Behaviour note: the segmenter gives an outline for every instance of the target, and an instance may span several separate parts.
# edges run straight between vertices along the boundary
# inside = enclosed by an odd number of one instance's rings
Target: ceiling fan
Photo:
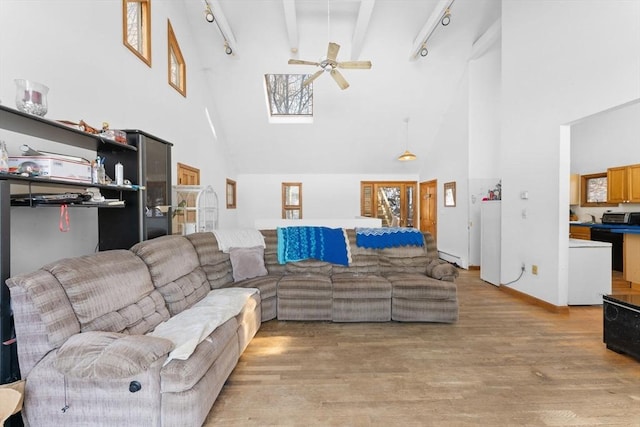
[[[321,58],[319,62],[293,59],[288,60],[288,64],[305,65],[310,65],[319,66],[321,69],[317,71],[306,79],[303,83],[304,85],[308,85],[321,75],[324,71],[330,73],[333,78],[342,90],[349,88],[349,84],[344,77],[339,71],[338,68],[349,69],[370,69],[372,65],[370,61],[347,61],[339,62],[336,60],[340,47],[337,43],[329,42],[327,54],[325,58]]]

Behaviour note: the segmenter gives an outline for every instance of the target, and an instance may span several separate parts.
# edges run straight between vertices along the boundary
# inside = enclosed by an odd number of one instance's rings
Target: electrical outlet
[[[533,275],[537,275],[538,273],[538,266],[536,265],[532,265],[531,271]]]

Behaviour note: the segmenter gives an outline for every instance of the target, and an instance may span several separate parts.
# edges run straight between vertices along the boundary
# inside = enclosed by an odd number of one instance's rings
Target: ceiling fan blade
[[[338,65],[339,68],[350,69],[370,69],[372,65],[371,61],[346,61],[342,62],[339,62]]]
[[[348,83],[342,75],[337,69],[333,69],[330,73],[331,75],[342,90],[348,89],[349,85]]]
[[[315,80],[317,78],[325,71],[321,69],[316,72],[304,81],[303,84],[305,86],[309,84]]]
[[[291,64],[298,65],[313,65],[317,66],[321,65],[317,62],[309,61],[294,59],[289,59],[288,64],[293,65]]]
[[[328,46],[327,57],[328,60],[332,61],[336,61],[336,58],[340,49],[340,45],[336,44],[337,43],[330,42]]]

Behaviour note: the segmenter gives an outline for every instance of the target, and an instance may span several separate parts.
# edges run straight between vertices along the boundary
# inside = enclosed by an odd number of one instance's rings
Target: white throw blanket
[[[185,360],[191,355],[199,343],[203,341],[218,327],[241,312],[243,308],[252,295],[259,291],[254,288],[226,288],[213,290],[204,298],[188,309],[183,311],[158,325],[154,330],[146,335],[169,339],[175,346],[165,361],[165,365],[174,359]]]
[[[256,229],[228,229],[224,230],[212,230],[217,240],[219,248],[222,252],[228,253],[230,248],[235,247],[245,248],[258,246],[265,247],[264,236]]]

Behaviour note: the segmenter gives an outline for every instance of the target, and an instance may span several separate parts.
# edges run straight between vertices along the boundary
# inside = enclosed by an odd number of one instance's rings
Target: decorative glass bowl
[[[15,79],[16,87],[16,105],[18,110],[41,117],[47,113],[48,109],[47,101],[48,87],[40,83],[22,79]]]

